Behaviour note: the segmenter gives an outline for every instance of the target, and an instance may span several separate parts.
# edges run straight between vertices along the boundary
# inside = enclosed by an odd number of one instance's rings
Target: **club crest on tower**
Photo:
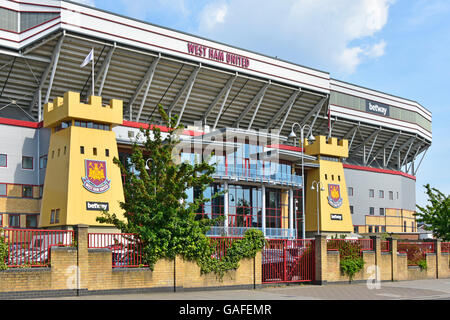
[[[90,160],[85,160],[85,172],[86,176],[82,178],[84,188],[91,192],[96,193],[103,193],[110,189],[110,181],[107,177],[106,161]]]
[[[339,208],[342,204],[343,199],[342,198],[340,194],[340,186],[335,184],[328,184],[328,188],[329,194],[328,198],[327,198],[330,205],[331,206],[335,208]]]

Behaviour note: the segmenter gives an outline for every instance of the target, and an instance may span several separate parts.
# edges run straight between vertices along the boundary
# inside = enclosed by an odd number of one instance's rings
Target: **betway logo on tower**
[[[224,51],[214,48],[188,42],[187,45],[188,52],[189,54],[197,56],[211,60],[225,63],[231,65],[243,68],[249,68],[250,60],[243,56]]]
[[[389,105],[383,104],[381,103],[368,100],[366,100],[366,111],[369,112],[385,116],[389,116]]]

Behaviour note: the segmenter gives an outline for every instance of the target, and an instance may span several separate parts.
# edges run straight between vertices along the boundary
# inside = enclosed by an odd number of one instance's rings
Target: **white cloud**
[[[353,73],[362,62],[383,56],[387,45],[385,40],[376,38],[376,34],[384,28],[388,20],[389,7],[393,4],[394,0],[293,0],[275,1],[245,0],[219,0],[206,5],[199,15],[199,22],[198,33],[211,39],[232,44],[287,60],[314,67],[345,74]]]
[[[228,11],[228,5],[224,3],[214,3],[210,4],[207,4],[202,11],[199,16],[201,25],[209,29],[213,29],[217,24],[221,24],[225,23],[225,21]]]

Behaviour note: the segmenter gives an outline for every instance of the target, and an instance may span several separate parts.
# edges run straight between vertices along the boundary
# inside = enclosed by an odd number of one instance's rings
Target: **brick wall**
[[[366,281],[375,277],[375,265],[378,269],[377,279],[384,281],[416,280],[425,279],[450,278],[450,255],[447,253],[442,253],[440,249],[440,242],[436,240],[436,253],[426,253],[427,268],[423,270],[416,266],[408,266],[407,257],[405,253],[397,253],[397,240],[391,238],[391,252],[381,252],[380,240],[379,237],[372,237],[374,244],[374,251],[363,251],[364,269],[354,275],[353,281]],[[340,269],[340,255],[338,251],[327,251],[326,246],[326,237],[322,236],[316,236],[316,269],[321,273],[317,273],[316,282],[318,283],[349,282],[348,276],[343,274]]]
[[[261,256],[259,252],[254,259],[245,259],[241,261],[238,269],[226,273],[223,279],[219,279],[213,274],[201,274],[200,269],[196,262],[186,261],[178,257],[173,260],[161,259],[156,263],[153,271],[148,268],[112,268],[112,254],[110,249],[88,249],[87,240],[88,226],[80,225],[76,229],[77,248],[69,247],[52,247],[50,256],[51,266],[47,268],[12,268],[5,271],[0,271],[0,298],[20,298],[34,296],[49,296],[97,294],[101,293],[105,294],[119,292],[170,291],[228,288],[253,288],[261,284]]]

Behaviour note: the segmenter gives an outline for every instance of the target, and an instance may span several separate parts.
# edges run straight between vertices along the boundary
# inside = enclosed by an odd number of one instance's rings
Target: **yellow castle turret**
[[[100,216],[103,209],[122,217],[122,210],[119,206],[119,202],[124,201],[123,189],[120,169],[113,162],[114,157],[118,157],[118,151],[115,134],[112,130],[112,126],[123,124],[123,106],[121,100],[111,100],[109,105],[102,107],[102,98],[97,96],[91,96],[88,104],[80,103],[80,93],[66,92],[63,98],[59,97],[44,106],[44,127],[50,128],[51,132],[39,227],[48,228],[65,228],[73,225],[84,224],[91,226],[108,227],[108,225],[98,223],[95,217]]]
[[[341,140],[339,141],[335,138],[328,139],[324,136],[318,136],[315,141],[311,144],[305,141],[305,153],[309,155],[317,156],[317,161],[319,168],[309,170],[306,177],[306,182],[305,189],[306,193],[305,230],[309,235],[316,233],[318,229],[317,208],[317,203],[319,203],[319,231],[323,234],[342,234],[349,233],[353,231],[352,217],[351,217],[342,159],[348,157],[348,140]],[[317,201],[317,192],[319,192],[319,201]],[[314,182],[314,189],[311,188]]]

